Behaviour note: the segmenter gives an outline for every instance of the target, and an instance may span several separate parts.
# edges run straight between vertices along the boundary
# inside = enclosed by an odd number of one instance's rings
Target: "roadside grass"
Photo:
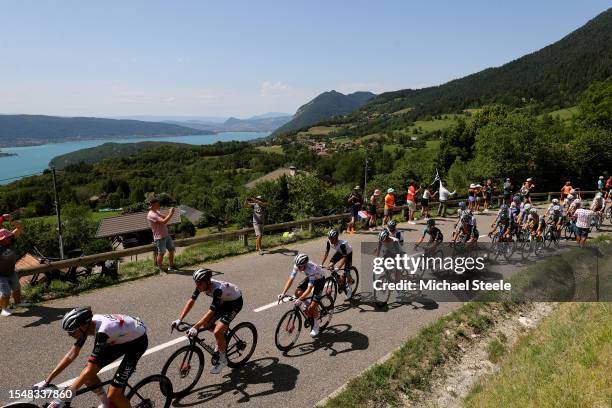
[[[465,407],[507,406],[512,407],[610,407],[612,402],[612,319],[612,303],[564,303],[537,328],[523,338],[503,357],[499,372],[481,382],[465,399]]]
[[[356,378],[350,381],[342,391],[325,402],[322,406],[328,408],[349,407],[353,408],[364,407],[400,406],[403,395],[411,395],[416,391],[420,392],[429,390],[435,369],[462,352],[460,344],[473,341],[471,335],[478,333],[486,333],[494,324],[493,316],[520,309],[521,305],[512,303],[467,303],[459,309],[441,318],[420,330],[416,336],[408,340],[385,362],[373,366]]]
[[[42,284],[31,287],[26,285],[23,289],[23,295],[26,300],[33,303],[70,296],[88,291],[158,274],[158,270],[153,264],[152,258],[138,261],[122,262],[119,266],[119,278],[115,280],[107,277],[96,275],[80,280],[76,283],[54,280],[48,287]],[[191,246],[175,257],[175,263],[179,269],[189,269],[201,264],[216,261],[221,259],[255,251],[255,240],[252,236],[246,247],[242,240],[237,240],[202,243]],[[312,231],[302,230],[286,236],[279,234],[264,236],[263,241],[263,247],[267,249],[277,247],[296,242],[317,238],[326,234],[328,229],[324,227],[316,227]]]
[[[336,127],[332,126],[315,126],[308,129],[307,133],[313,135],[327,135],[336,130]]]

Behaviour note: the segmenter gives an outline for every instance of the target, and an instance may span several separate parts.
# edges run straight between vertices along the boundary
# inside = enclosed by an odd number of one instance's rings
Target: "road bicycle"
[[[308,306],[303,302],[301,307],[293,305],[293,308],[285,313],[280,319],[275,332],[275,343],[277,348],[281,351],[288,351],[294,346],[301,333],[302,327],[307,328],[312,327],[315,317],[310,314],[307,310]],[[334,302],[331,296],[324,294],[317,299],[319,314],[317,318],[319,321],[319,330],[322,331],[328,326],[333,316]],[[284,302],[287,301],[294,302],[297,298],[293,296],[286,296],[280,301]],[[314,300],[314,295],[310,298],[310,302]]]
[[[128,384],[126,387],[126,396],[133,408],[169,408],[171,404],[173,396],[173,392],[172,383],[168,377],[159,374],[146,377],[140,381],[133,387]],[[112,379],[100,383],[77,390],[73,398],[91,392],[100,387],[110,384]],[[41,408],[40,406],[31,402],[18,402],[4,407],[5,408]],[[66,401],[63,407],[70,408],[72,401]],[[51,384],[42,391],[58,388]],[[47,407],[49,404],[45,403],[42,407]]]
[[[210,364],[217,365],[219,354],[215,350],[215,342],[207,344],[205,340],[199,337],[200,333],[214,329],[214,322],[204,328],[198,329],[198,333],[194,336],[189,338],[189,344],[176,350],[168,359],[162,369],[162,374],[170,378],[174,386],[174,397],[179,398],[188,394],[198,382],[203,372],[205,361],[204,350],[212,356]],[[226,357],[230,368],[240,367],[247,363],[253,354],[257,344],[258,334],[255,326],[249,322],[242,322],[226,331]],[[184,333],[194,325],[183,322],[171,329]]]
[[[345,269],[339,270],[333,267],[326,268],[331,271],[331,276],[326,278],[324,288],[324,293],[332,298],[332,302],[335,304],[338,293],[344,293],[346,300],[351,300],[355,295],[359,286],[359,272],[355,266],[351,266],[348,272],[348,276],[345,277]],[[347,281],[350,288],[350,296],[349,293],[349,289],[347,285]],[[325,268],[321,264],[320,267]],[[339,276],[341,272],[342,276]]]
[[[575,221],[571,219],[568,219],[564,224],[562,227],[562,233],[565,239],[568,240],[572,240],[576,238],[576,232]]]
[[[556,248],[560,246],[559,245],[559,241],[561,236],[559,231],[555,223],[549,220],[547,223],[543,236],[544,242],[544,246],[549,249],[553,244]]]
[[[506,260],[510,259],[514,252],[515,248],[515,242],[513,242],[511,237],[502,239],[502,232],[499,227],[494,234],[489,234],[491,238],[491,243],[489,251],[489,255],[492,259],[496,260],[503,256]]]

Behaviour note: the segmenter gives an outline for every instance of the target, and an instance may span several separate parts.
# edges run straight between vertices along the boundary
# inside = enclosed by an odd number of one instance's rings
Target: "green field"
[[[258,146],[256,149],[264,152],[271,153],[283,154],[283,151],[282,146],[278,145],[274,145],[272,146]]]
[[[116,216],[121,215],[121,211],[97,212],[92,211],[87,213],[92,220],[98,222],[103,219]],[[54,215],[50,215],[46,216],[27,218],[26,220],[30,221],[41,220],[48,224],[55,225],[58,218]]]
[[[423,120],[415,121],[414,126],[407,128],[411,133],[415,128],[419,128],[426,133],[444,129],[449,127],[457,123],[457,121],[461,118],[469,120],[465,115],[459,114],[445,114],[441,116],[446,119],[437,120],[437,119],[425,121]]]
[[[566,121],[571,119],[574,115],[578,114],[579,110],[579,108],[575,106],[569,108],[561,109],[550,112],[549,114],[551,117],[555,117],[563,121]]]

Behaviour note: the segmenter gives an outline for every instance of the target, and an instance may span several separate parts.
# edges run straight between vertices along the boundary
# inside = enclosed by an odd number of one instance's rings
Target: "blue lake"
[[[130,143],[146,141],[165,141],[198,145],[212,144],[218,141],[246,141],[262,137],[269,136],[269,132],[224,132],[212,135],[195,135],[170,137],[132,138],[75,141],[49,144],[36,146],[0,148],[1,152],[14,153],[18,156],[0,157],[0,184],[6,184],[25,176],[41,172],[48,167],[50,160],[57,156],[86,148],[94,147],[108,142],[125,143]]]

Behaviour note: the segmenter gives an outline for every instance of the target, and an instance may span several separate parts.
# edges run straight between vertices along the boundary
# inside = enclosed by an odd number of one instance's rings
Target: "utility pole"
[[[59,246],[60,258],[64,260],[64,252],[62,234],[62,229],[59,198],[57,188],[56,175],[56,171],[54,166],[52,169],[53,182],[53,186],[55,198],[55,207],[57,218],[57,227]]]
[[[365,149],[365,165],[364,176],[364,180],[363,197],[366,197],[367,191],[366,193],[367,187],[367,180],[368,162],[367,149]]]

